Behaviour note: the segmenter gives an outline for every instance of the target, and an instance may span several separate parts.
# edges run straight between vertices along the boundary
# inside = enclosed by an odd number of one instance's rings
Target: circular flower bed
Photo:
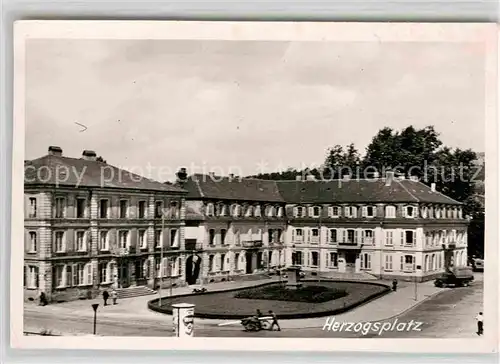
[[[289,300],[279,299],[278,292],[286,292],[284,286],[279,283],[267,283],[252,287],[234,290],[218,291],[162,298],[162,307],[158,306],[158,298],[148,302],[148,307],[152,310],[168,314],[172,313],[172,304],[179,303],[190,303],[195,305],[195,317],[201,318],[224,319],[238,319],[253,316],[258,308],[265,314],[270,310],[274,311],[280,319],[291,319],[317,317],[339,314],[390,292],[390,287],[379,283],[363,282],[331,281],[302,281],[305,294],[295,293],[291,290],[287,293]],[[307,288],[309,287],[322,287],[320,288]],[[307,296],[310,301],[305,301]],[[324,301],[327,297],[332,298]]]

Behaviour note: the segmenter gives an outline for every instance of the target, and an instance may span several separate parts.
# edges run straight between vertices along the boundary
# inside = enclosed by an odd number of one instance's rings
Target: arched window
[[[395,218],[396,216],[396,207],[391,205],[385,207],[385,217],[388,218]]]
[[[256,217],[261,217],[261,209],[260,205],[256,205],[255,208],[254,213]]]

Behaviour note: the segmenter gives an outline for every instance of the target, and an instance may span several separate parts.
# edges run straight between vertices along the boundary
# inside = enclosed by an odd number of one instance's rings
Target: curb
[[[332,282],[353,283],[372,285],[385,288],[381,291],[370,295],[348,305],[330,310],[313,312],[291,313],[279,315],[279,319],[285,320],[298,319],[317,318],[339,314],[346,312],[376,299],[391,292],[390,288],[388,285],[376,282],[356,282],[344,280],[328,280],[324,279],[324,281]],[[215,294],[223,292],[235,292],[243,290],[275,284],[277,282],[267,282],[251,286],[215,291],[210,291],[205,293],[176,295],[166,298],[171,299],[182,297],[189,297],[194,296]],[[244,315],[240,314],[232,315],[233,314],[204,313],[195,313],[195,318],[204,319],[217,319],[221,320],[236,319],[240,319],[248,317],[248,313]],[[157,298],[148,302],[147,306],[152,311],[168,315],[172,315],[172,308],[162,308],[157,306],[159,299]],[[318,282],[314,279],[309,279],[302,281],[306,282]]]

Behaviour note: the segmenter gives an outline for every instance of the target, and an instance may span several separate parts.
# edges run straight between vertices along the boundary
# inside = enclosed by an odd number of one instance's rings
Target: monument
[[[287,273],[287,281],[285,287],[288,289],[297,289],[301,287],[302,287],[302,283],[300,281],[300,275],[301,267],[299,266],[291,266],[286,269]]]

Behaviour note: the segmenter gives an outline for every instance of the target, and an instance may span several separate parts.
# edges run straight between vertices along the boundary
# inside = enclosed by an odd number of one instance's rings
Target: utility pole
[[[160,238],[161,238],[160,245],[161,249],[160,256],[160,282],[158,291],[159,293],[159,306],[161,307],[162,300],[161,293],[162,286],[163,280],[163,270],[164,266],[163,261],[163,252],[164,238],[165,218],[165,214],[163,208],[162,210],[162,228]]]

